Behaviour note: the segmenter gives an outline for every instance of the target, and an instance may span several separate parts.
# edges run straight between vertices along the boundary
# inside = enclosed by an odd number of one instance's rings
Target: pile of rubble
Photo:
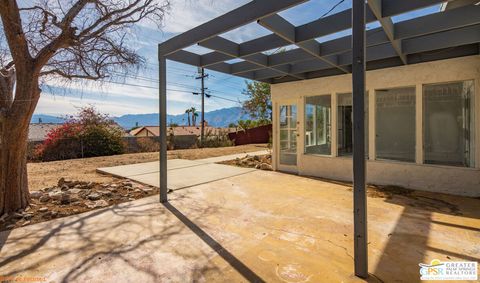
[[[263,155],[257,156],[259,155],[252,156],[248,155],[242,158],[235,158],[237,159],[221,162],[221,164],[232,165],[249,168],[254,168],[262,170],[272,171],[272,165],[271,156],[270,154],[268,155]]]
[[[61,178],[56,186],[49,187],[38,191],[31,191],[31,203],[29,207],[22,211],[0,217],[0,230],[10,229],[43,221],[75,214],[124,202],[130,201],[152,195],[158,194],[158,188],[144,185],[126,180],[119,180],[108,183],[100,183],[80,181],[69,181]]]

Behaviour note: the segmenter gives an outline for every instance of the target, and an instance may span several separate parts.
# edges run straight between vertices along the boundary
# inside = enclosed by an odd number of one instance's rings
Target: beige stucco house
[[[368,71],[366,81],[366,122],[367,182],[372,184],[401,186],[414,189],[469,196],[480,197],[480,55],[471,56]],[[352,82],[351,74],[347,74],[272,85],[274,147],[273,166],[275,170],[346,181],[352,181]]]

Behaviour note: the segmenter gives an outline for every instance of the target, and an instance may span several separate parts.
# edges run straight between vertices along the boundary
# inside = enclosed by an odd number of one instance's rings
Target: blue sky
[[[158,113],[158,88],[157,44],[165,40],[249,2],[249,0],[171,0],[172,5],[163,25],[159,28],[155,25],[147,23],[139,24],[130,36],[132,45],[146,60],[146,66],[135,74],[130,74],[126,77],[120,73],[115,74],[115,83],[105,83],[101,85],[89,83],[65,86],[49,83],[51,87],[43,87],[43,92],[35,113],[61,116],[74,113],[82,106],[93,105],[102,112],[115,116],[126,114],[149,113]],[[197,69],[191,66],[169,61],[167,65],[167,84],[168,114],[179,114],[193,106],[200,110],[201,97],[191,94],[200,90],[200,81],[195,79]],[[214,97],[206,99],[205,110],[209,111],[228,107],[239,106],[246,96],[241,93],[245,86],[245,80],[224,74],[207,70],[209,77],[206,81],[206,86]],[[340,0],[311,0],[279,14],[295,25],[300,25],[314,20],[332,8]],[[257,24],[253,23],[221,35],[230,40],[239,43],[271,33]],[[400,21],[427,14],[439,12],[439,5],[397,16],[393,18],[394,22]],[[351,7],[351,0],[343,2],[331,12],[338,12]],[[350,34],[349,30],[316,40],[321,42],[337,37]],[[200,54],[208,53],[210,50],[195,46],[185,49]],[[367,28],[379,27],[378,23],[371,23]]]

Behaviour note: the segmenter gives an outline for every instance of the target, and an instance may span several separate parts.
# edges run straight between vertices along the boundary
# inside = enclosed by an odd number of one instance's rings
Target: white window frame
[[[303,131],[302,135],[304,136],[303,149],[303,154],[306,155],[333,157],[333,145],[334,139],[333,137],[334,133],[332,132],[334,120],[335,119],[333,111],[334,104],[333,97],[337,94],[324,93],[326,94],[318,94],[304,96],[303,103],[303,107],[304,111],[303,116]],[[307,99],[311,97],[318,97],[321,96],[330,96],[330,122],[329,126],[330,138],[330,154],[314,153],[307,153],[307,146],[306,142],[307,136],[306,126],[307,120]],[[316,111],[314,111],[314,123],[313,130],[309,138],[313,135],[313,140],[316,141],[316,135],[314,134],[316,129]],[[324,141],[327,142],[327,134],[324,130],[323,137]],[[324,113],[324,122],[326,117],[326,113]]]

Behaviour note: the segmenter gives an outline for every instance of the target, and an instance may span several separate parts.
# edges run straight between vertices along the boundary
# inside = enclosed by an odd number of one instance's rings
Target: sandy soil
[[[69,180],[95,182],[101,183],[106,182],[111,182],[115,179],[109,176],[96,173],[96,168],[139,163],[155,161],[159,159],[158,153],[154,152],[150,153],[141,153],[79,159],[38,163],[28,163],[29,185],[30,190],[37,190],[57,184],[58,180],[62,177]],[[232,147],[214,148],[194,149],[178,150],[168,151],[168,159],[173,159],[177,158],[193,160],[226,155],[258,151],[268,148],[266,144],[255,144]]]

